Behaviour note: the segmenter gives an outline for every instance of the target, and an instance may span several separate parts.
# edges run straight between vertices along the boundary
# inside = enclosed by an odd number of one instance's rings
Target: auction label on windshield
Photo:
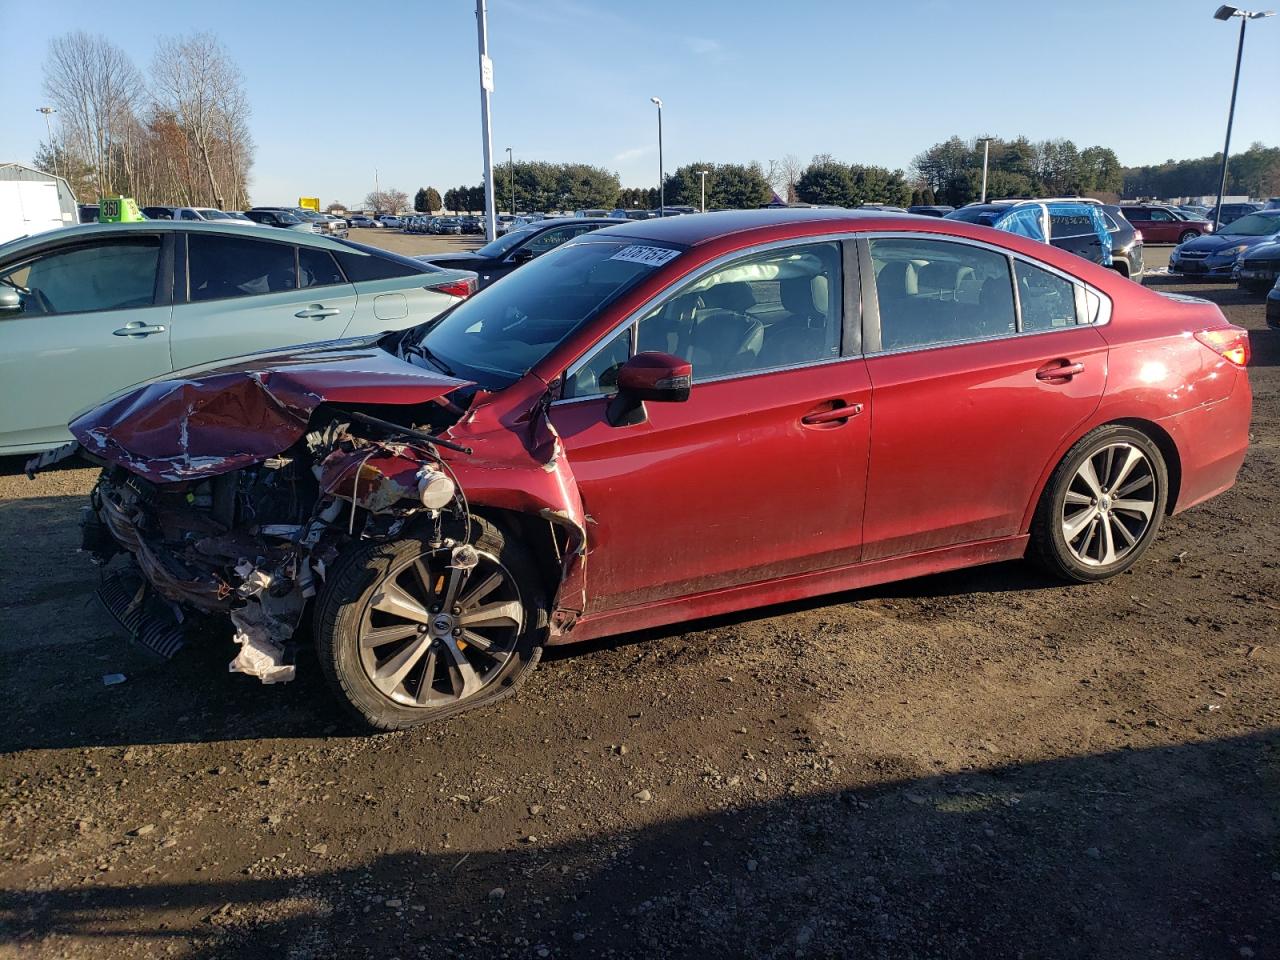
[[[640,245],[631,245],[621,249],[609,259],[614,260],[633,262],[655,267],[662,265],[679,255],[679,250]]]

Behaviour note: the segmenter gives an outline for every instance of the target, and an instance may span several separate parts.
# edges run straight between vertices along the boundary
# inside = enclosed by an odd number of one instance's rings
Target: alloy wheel
[[[1060,523],[1063,539],[1076,559],[1087,566],[1099,567],[1108,566],[1121,560],[1140,544],[1152,523],[1157,497],[1156,476],[1150,461],[1143,451],[1131,443],[1117,442],[1100,448],[1085,458],[1070,482],[1063,501]]]
[[[358,641],[360,662],[369,680],[382,695],[402,705],[427,708],[446,707],[475,696],[497,678],[516,648],[526,618],[519,590],[507,569],[494,556],[476,551],[477,565],[468,569],[451,563],[450,550],[437,550],[404,560],[387,572],[370,597],[361,617]]]

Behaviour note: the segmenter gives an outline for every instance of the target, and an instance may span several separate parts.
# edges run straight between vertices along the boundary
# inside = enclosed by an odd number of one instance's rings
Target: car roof
[[[148,220],[128,222],[75,224],[31,235],[20,244],[24,247],[64,239],[88,239],[108,232],[119,233],[193,232],[219,236],[236,235],[251,239],[274,239],[332,250],[351,250],[347,246],[318,234],[304,233],[300,231],[280,231],[280,237],[264,231],[262,227],[252,223],[192,221]]]
[[[721,238],[727,234],[783,226],[787,224],[833,222],[847,225],[851,222],[892,222],[917,224],[928,218],[906,213],[884,213],[873,210],[848,210],[841,208],[810,208],[804,209],[776,208],[717,212],[669,217],[657,217],[639,221],[608,220],[612,225],[601,232],[609,235],[661,241],[691,246]],[[580,222],[588,218],[572,218]]]

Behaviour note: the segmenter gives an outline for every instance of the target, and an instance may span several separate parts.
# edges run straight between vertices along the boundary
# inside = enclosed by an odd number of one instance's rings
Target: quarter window
[[[1075,304],[1075,286],[1068,280],[1025,262],[1016,260],[1015,267],[1021,311],[1021,329],[1025,332],[1034,332],[1072,326],[1077,323]]]
[[[297,289],[295,249],[292,245],[227,236],[192,234],[188,240],[190,301],[196,302],[273,293]]]
[[[870,239],[880,319],[881,345],[884,350],[896,350],[1004,335],[1016,331],[1014,298],[1008,258],[996,252],[964,244],[926,239]]]
[[[138,236],[53,251],[0,274],[0,284],[17,290],[24,315],[53,315],[138,308],[154,305],[160,254],[160,237]]]

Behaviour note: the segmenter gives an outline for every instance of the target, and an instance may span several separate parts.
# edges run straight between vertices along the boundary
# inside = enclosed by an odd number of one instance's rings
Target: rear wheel
[[[470,548],[436,548],[417,538],[357,546],[334,571],[316,609],[316,644],[323,671],[339,698],[362,722],[377,730],[403,729],[490,704],[513,694],[540,657],[547,615],[536,565],[520,544],[508,542],[497,527],[475,518]]]
[[[1108,425],[1090,432],[1069,451],[1052,475],[1038,505],[1032,529],[1032,554],[1045,568],[1064,578],[1081,582],[1103,581],[1130,568],[1145,553],[1157,532],[1165,509],[1168,487],[1167,467],[1157,445],[1143,432],[1124,425]]]
[[[1187,230],[1180,235],[1178,239],[1178,244],[1186,243],[1197,238],[1200,234],[1195,231]]]

